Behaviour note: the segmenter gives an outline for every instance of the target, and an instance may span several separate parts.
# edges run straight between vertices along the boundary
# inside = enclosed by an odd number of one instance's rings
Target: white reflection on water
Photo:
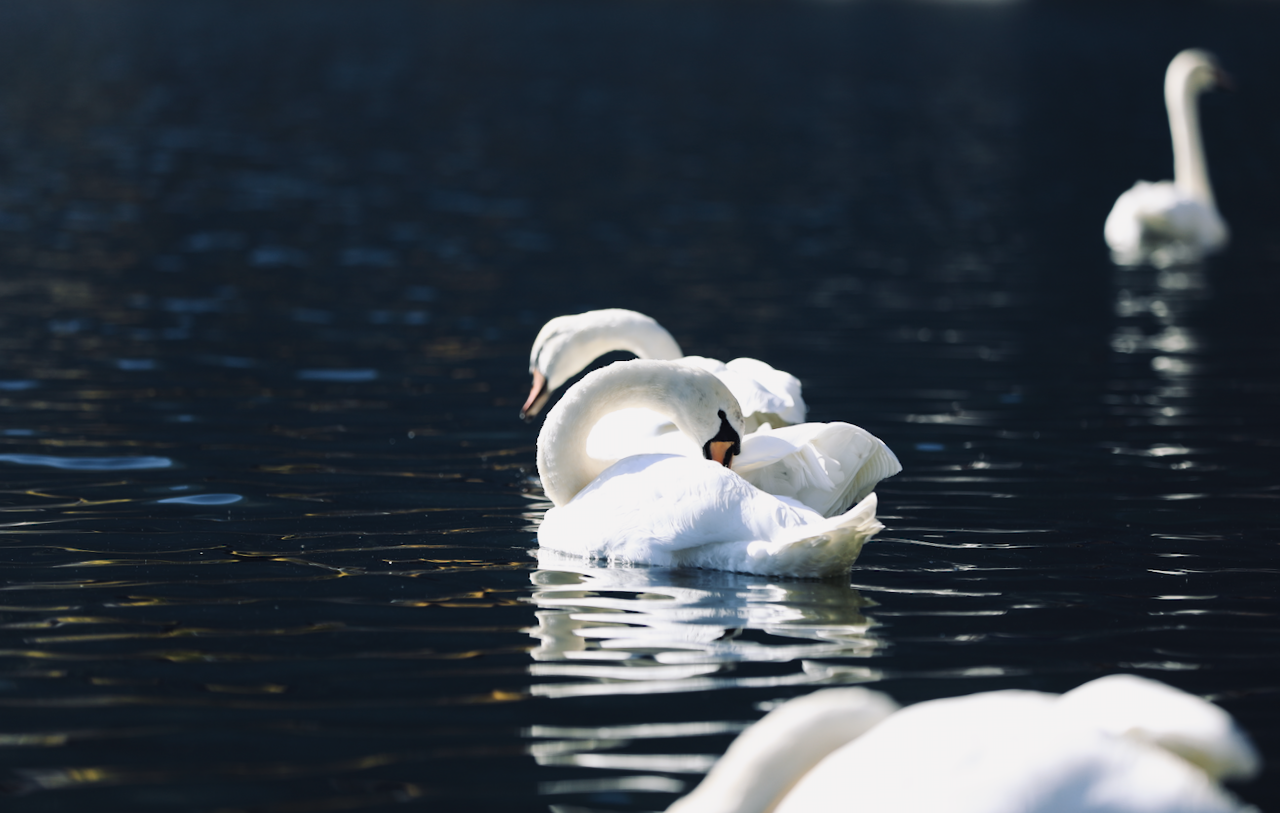
[[[694,691],[742,686],[767,686],[876,679],[874,670],[816,663],[816,659],[866,658],[881,645],[871,631],[874,623],[861,612],[871,603],[850,586],[819,582],[777,582],[745,575],[658,568],[601,567],[591,562],[542,550],[538,552],[540,569],[532,575],[538,625],[529,634],[541,642],[532,652],[531,675],[559,679],[533,683],[532,694],[550,697]],[[781,674],[734,676],[735,666],[743,662],[797,665]]]
[[[540,643],[531,653],[532,695],[564,698],[864,682],[879,679],[881,673],[861,664],[884,644],[872,632],[876,623],[862,612],[873,603],[850,586],[826,582],[778,581],[740,574],[680,569],[603,567],[589,561],[539,549],[539,569],[531,575],[538,625],[528,633]],[[719,721],[684,721],[582,727],[536,725],[525,730],[530,753],[540,765],[670,774],[703,774],[717,758],[712,754],[686,753],[689,738],[738,733],[747,723]],[[597,779],[543,783],[539,793],[549,796],[609,792],[681,792],[686,784],[668,776],[635,774]],[[737,674],[739,666],[749,663],[756,667],[751,675]]]
[[[1115,273],[1114,312],[1119,321],[1110,337],[1111,349],[1121,357],[1149,357],[1148,365],[1159,384],[1152,385],[1129,369],[1121,373],[1111,385],[1110,413],[1125,417],[1130,425],[1145,423],[1158,426],[1182,425],[1195,417],[1187,407],[1192,398],[1205,347],[1197,329],[1190,324],[1196,312],[1213,294],[1203,267],[1198,265],[1157,270],[1149,268],[1118,268]]]

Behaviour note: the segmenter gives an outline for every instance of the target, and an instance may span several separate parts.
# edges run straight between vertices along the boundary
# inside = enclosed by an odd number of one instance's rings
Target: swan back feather
[[[882,716],[813,763],[812,745],[830,742],[823,719],[845,703],[864,709],[867,698],[824,690],[783,704],[741,735],[700,786],[670,809],[681,813],[831,813],[855,809],[861,813],[912,813],[923,810],[975,813],[1254,813],[1216,783],[1219,777],[1253,775],[1259,762],[1252,744],[1226,713],[1204,700],[1155,681],[1125,674],[1091,681],[1062,696],[1030,691],[1007,690],[922,702],[897,711],[882,694]]]

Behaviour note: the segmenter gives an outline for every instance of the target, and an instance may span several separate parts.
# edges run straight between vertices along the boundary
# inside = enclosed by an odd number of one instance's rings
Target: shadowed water
[[[0,7],[0,611],[0,807],[7,811],[183,811],[280,813],[391,808],[516,811],[664,810],[763,709],[824,684],[873,685],[903,703],[1008,687],[1060,691],[1119,670],[1150,676],[1219,702],[1249,730],[1272,768],[1239,793],[1264,810],[1280,807],[1280,627],[1275,415],[1280,407],[1280,250],[1277,10],[1267,4],[917,4],[558,2],[169,4],[53,1]],[[536,554],[535,524],[546,507],[533,470],[537,427],[519,423],[530,342],[546,318],[596,307],[632,307],[658,318],[691,354],[758,357],[801,378],[813,420],[851,420],[886,440],[905,467],[878,489],[884,530],[868,544],[847,582],[782,581],[703,571],[612,569]],[[1169,57],[1193,43],[1215,50],[1241,89],[1203,100],[1209,166],[1234,245],[1200,267],[1116,269],[1100,237],[1110,203],[1135,180],[1167,178],[1172,168],[1159,84]]]

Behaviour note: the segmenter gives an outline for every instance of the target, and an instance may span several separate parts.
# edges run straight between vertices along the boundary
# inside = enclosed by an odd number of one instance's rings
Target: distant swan
[[[1240,813],[1253,812],[1217,784],[1220,779],[1247,778],[1258,772],[1259,758],[1248,738],[1218,706],[1155,681],[1128,675],[1114,675],[1089,682],[1063,695],[1007,690],[922,702],[901,710],[887,695],[861,688],[826,689],[786,702],[741,734],[696,790],[670,807],[667,813],[916,813],[923,810],[968,813]]]
[[[1199,121],[1198,96],[1205,90],[1228,81],[1212,55],[1202,50],[1190,49],[1179,53],[1168,66],[1165,79],[1165,95],[1174,152],[1174,181],[1153,182],[1140,181],[1118,198],[1105,223],[1104,235],[1117,263],[1128,265],[1149,261],[1158,266],[1195,261],[1226,246],[1229,238],[1228,228],[1217,209],[1208,174]]]
[[[553,503],[538,529],[541,547],[610,563],[695,567],[779,576],[824,577],[846,574],[867,539],[883,527],[875,518],[876,498],[872,493],[844,514],[830,519],[793,499],[764,493],[730,469],[740,448],[745,426],[739,404],[726,386],[712,373],[676,362],[633,359],[593,371],[572,387],[550,412],[538,437],[537,465],[545,493]],[[589,455],[586,441],[593,425],[610,411],[638,407],[653,410],[674,423],[701,451],[700,457],[642,453],[614,462]]]
[[[537,415],[552,394],[597,358],[609,352],[627,351],[643,359],[676,360],[704,369],[720,377],[737,398],[746,418],[748,431],[753,431],[766,421],[775,427],[803,422],[807,411],[799,381],[793,376],[756,359],[739,358],[726,363],[698,356],[685,356],[670,333],[650,317],[634,311],[614,308],[556,317],[546,323],[537,336],[530,353],[530,372],[533,378],[532,389],[519,414],[527,419]]]

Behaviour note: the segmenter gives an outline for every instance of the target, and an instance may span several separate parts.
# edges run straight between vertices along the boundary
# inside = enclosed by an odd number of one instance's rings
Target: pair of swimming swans
[[[870,458],[896,460],[881,441],[857,429],[871,441],[860,461],[827,461],[847,468],[857,505],[831,518],[792,497],[763,491],[736,473],[734,459],[748,446],[742,409],[727,386],[708,371],[679,361],[635,360],[617,362],[581,378],[549,413],[537,439],[537,466],[545,494],[553,502],[537,531],[543,548],[615,564],[697,567],[775,576],[828,577],[846,574],[867,539],[883,527],[875,518],[876,498],[870,491],[879,477],[859,474]],[[649,409],[673,424],[696,454],[644,453],[605,461],[589,454],[589,436],[600,419],[617,409]]]
[[[670,359],[682,366],[712,373],[732,393],[743,413],[743,434],[731,468],[748,482],[769,494],[793,498],[826,517],[834,516],[868,495],[877,482],[902,470],[899,461],[882,441],[857,426],[843,422],[803,423],[807,411],[797,378],[756,359],[739,358],[726,363],[702,357],[684,356],[674,338],[651,317],[625,309],[605,309],[553,318],[540,331],[531,350],[529,366],[534,385],[520,414],[527,419],[540,413],[553,392],[603,354],[614,351],[632,352],[642,359]],[[702,455],[701,440],[696,443],[667,418],[650,409],[613,407],[596,411],[584,454],[597,460],[614,461],[641,454],[665,453],[689,456]]]
[[[827,689],[786,702],[741,734],[695,791],[668,808],[668,813],[916,813],[923,810],[974,813],[1257,813],[1220,787],[1219,780],[1251,777],[1259,769],[1259,758],[1248,738],[1220,707],[1161,683],[1129,675],[1112,675],[1083,684],[1063,695],[1007,690],[924,702],[901,709],[885,694],[862,688]]]
[[[1195,261],[1224,247],[1230,238],[1227,226],[1217,209],[1209,179],[1199,121],[1198,96],[1215,85],[1229,85],[1229,81],[1213,56],[1200,49],[1187,49],[1175,56],[1166,72],[1164,89],[1174,154],[1174,181],[1153,182],[1140,181],[1118,198],[1105,223],[1104,236],[1116,262],[1127,266],[1149,261],[1158,266]]]

